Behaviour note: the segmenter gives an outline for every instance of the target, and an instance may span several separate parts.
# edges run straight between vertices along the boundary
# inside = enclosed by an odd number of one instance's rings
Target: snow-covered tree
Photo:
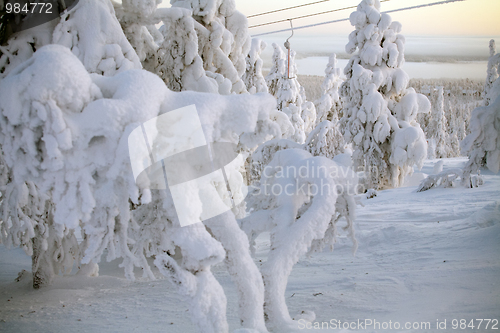
[[[464,168],[464,173],[462,180],[465,186],[472,187],[471,176],[479,172],[481,167],[485,166],[494,173],[498,173],[500,169],[500,80],[497,79],[492,86],[489,95],[495,99],[488,106],[478,107],[472,111],[470,123],[470,133],[461,143],[462,152],[468,154],[469,160]]]
[[[88,72],[102,74],[106,76],[112,76],[117,73],[130,69],[138,69],[142,68],[139,58],[129,42],[124,35],[121,27],[115,15],[114,9],[110,1],[106,0],[90,0],[88,1],[80,1],[73,10],[62,16],[60,22],[54,29],[52,43],[62,45],[68,47],[80,60],[84,65]]]
[[[400,68],[404,62],[404,38],[400,33],[402,24],[393,21],[387,13],[380,13],[380,0],[363,0],[350,16],[350,22],[356,28],[350,35],[346,50],[350,54],[358,50],[350,59],[345,71],[347,79],[341,86],[341,92],[344,102],[342,125],[344,136],[348,143],[352,142],[354,146],[353,160],[356,168],[363,167],[369,174],[367,180],[369,188],[380,188],[398,186],[403,182],[405,176],[412,173],[414,164],[421,167],[426,155],[427,146],[424,134],[416,120],[417,114],[430,111],[430,103],[424,95],[417,94],[414,89],[408,87],[409,76]]]
[[[153,72],[157,62],[157,53],[159,45],[162,39],[162,35],[154,25],[158,23],[157,14],[157,5],[161,2],[148,0],[124,0],[120,3],[116,2],[112,3],[115,10],[116,16],[120,23],[126,37],[131,44],[139,58],[144,68]]]
[[[302,111],[301,115],[302,119],[304,122],[304,131],[306,135],[306,136],[315,128],[317,115],[316,113],[316,109],[314,103],[306,100],[306,95],[304,87],[301,87],[301,91],[302,99],[306,102],[302,104]]]
[[[487,106],[495,100],[490,96],[488,95],[492,87],[494,82],[496,81],[500,74],[499,69],[500,71],[500,53],[496,53],[496,49],[495,40],[491,39],[489,43],[489,48],[490,54],[487,67],[487,75],[485,83],[484,92],[485,97],[484,101],[484,105]]]
[[[36,50],[45,45],[51,43],[52,39],[52,33],[54,28],[57,23],[57,19],[38,26],[34,29],[25,30],[14,34],[6,41],[5,45],[0,45],[0,80],[4,77],[14,68],[31,57]]]
[[[171,0],[172,8],[157,8],[158,2],[154,0],[128,0],[121,3],[114,3],[117,15],[125,34],[139,56],[144,68],[161,76],[170,88],[176,91],[185,90],[193,90],[203,92],[212,92],[217,91],[222,94],[247,92],[242,77],[246,68],[245,60],[251,45],[246,17],[235,9],[234,0],[212,0],[208,1],[188,0]],[[163,22],[163,26],[158,29],[154,26]],[[214,85],[218,86],[215,90]]]
[[[498,76],[498,70],[500,62],[500,54],[495,54],[495,44],[493,39],[490,42],[490,60],[489,58],[485,90],[485,97],[484,106],[478,107],[472,111],[471,115],[469,128],[470,132],[461,143],[462,152],[468,155],[469,159],[464,168],[462,180],[463,184],[467,187],[474,187],[474,174],[479,172],[481,167],[485,166],[493,172],[497,173],[500,168],[500,80]]]
[[[345,143],[342,134],[336,125],[334,125],[331,121],[325,120],[317,125],[309,135],[305,143],[306,149],[314,156],[323,156],[331,159],[340,154],[344,153],[345,149]]]
[[[275,43],[272,44],[274,51],[272,57],[272,63],[271,68],[268,74],[265,78],[269,93],[276,97],[278,90],[278,84],[280,80],[283,76],[287,75],[286,66],[286,56],[281,47]]]
[[[321,86],[322,94],[320,98],[315,103],[317,114],[316,123],[318,124],[326,120],[328,120],[335,124],[339,121],[339,114],[342,108],[339,92],[339,88],[343,81],[340,76],[340,68],[337,68],[337,63],[336,54],[334,53],[329,57],[329,61],[325,70],[325,78]]]
[[[228,94],[231,89],[231,82],[221,77],[222,81],[220,85],[213,79],[206,76],[202,60],[198,53],[198,38],[195,29],[195,25],[196,21],[193,19],[189,10],[182,8],[171,8],[160,12],[164,25],[161,30],[163,34],[164,38],[157,52],[158,62],[155,67],[155,73],[159,75],[171,90],[176,91],[190,90],[202,92],[223,93]]]
[[[52,256],[55,250],[59,250],[59,246],[55,246],[54,241],[61,242],[64,237],[64,233],[70,233],[62,227],[62,237],[55,238],[54,226],[52,222],[53,206],[47,196],[40,192],[33,182],[13,182],[13,170],[7,166],[2,153],[0,160],[0,190],[2,198],[0,205],[1,218],[0,225],[0,241],[9,248],[13,246],[22,247],[26,254],[32,257],[33,288],[38,288],[51,282],[54,275],[59,273],[61,269],[64,272],[73,266],[73,261],[65,263],[65,266],[61,267],[60,262]],[[45,23],[35,29],[24,30],[13,35],[4,30],[7,26],[7,15],[1,15],[1,20],[2,46],[0,46],[0,81],[19,65],[30,58],[36,50],[51,42],[51,36],[55,25],[55,21]],[[66,250],[61,257],[65,256]]]
[[[209,0],[205,1],[197,0],[171,0],[172,7],[180,7],[190,9],[194,18],[197,22],[195,28],[197,32],[199,44],[199,53],[202,59],[205,70],[216,74],[220,74],[225,78],[230,80],[232,85],[231,92],[238,93],[246,92],[245,83],[241,80],[246,68],[246,58],[251,46],[251,40],[248,29],[248,22],[246,17],[240,12],[236,10],[234,0]]]
[[[260,39],[254,38],[252,42],[250,51],[246,59],[246,70],[243,76],[243,80],[249,93],[268,92],[268,88],[264,77],[262,73],[263,61],[260,57],[261,52],[266,48],[266,43]]]
[[[51,21],[36,28],[23,31],[13,35],[8,41],[0,60],[3,64],[2,68],[3,76],[8,75],[13,68],[31,57],[33,53],[46,44],[57,43],[67,46],[84,63],[88,72],[102,73],[108,75],[131,68],[140,68],[140,64],[135,53],[123,35],[110,2],[94,0],[79,3],[70,11],[64,14],[61,19]],[[21,245],[15,239],[23,239],[22,244],[26,252],[33,258],[33,286],[37,288],[50,283],[54,275],[71,269],[74,260],[81,260],[80,253],[86,249],[87,242],[76,245],[72,229],[53,223],[55,207],[50,196],[42,200],[46,195],[43,191],[39,193],[39,187],[28,181],[24,183],[19,176],[15,182],[12,175],[6,185],[5,195],[12,195],[11,199],[3,201],[4,220],[19,224],[19,216],[23,216],[20,222],[23,226],[19,229],[27,231],[31,228],[33,232],[19,232],[19,236],[14,237],[16,226],[10,226],[7,235],[12,239],[5,244]],[[69,92],[58,105],[63,105],[73,98],[74,105],[79,105],[82,96],[75,96],[70,87],[61,91]],[[90,262],[79,266],[81,274],[96,275],[98,268],[94,263]],[[30,188],[29,197],[33,199],[16,197],[17,193],[27,193],[24,188]],[[58,135],[67,136],[67,131]],[[33,125],[30,130],[23,130],[31,133]],[[30,242],[25,241],[27,236]]]
[[[303,99],[303,93],[301,93],[301,86],[297,79],[297,68],[295,61],[296,52],[292,50],[290,53],[290,59],[289,63],[284,51],[282,50],[280,46],[273,44],[275,50],[275,54],[273,57],[273,67],[272,68],[273,72],[270,72],[267,79],[268,83],[271,82],[270,87],[270,92],[274,91],[274,95],[278,101],[278,109],[282,111],[291,104],[301,107],[303,102],[306,102]],[[272,81],[276,81],[276,88],[273,89]],[[275,67],[274,61],[278,60]]]
[[[295,148],[302,149],[303,145],[291,140],[285,139],[274,139],[266,142],[259,146],[252,154],[249,158],[249,163],[247,166],[248,183],[253,184],[257,182],[261,179],[263,170],[270,162],[278,151]],[[288,119],[285,114],[285,118]]]
[[[447,124],[448,146],[448,152],[447,157],[456,157],[460,156],[460,145],[459,134],[461,130],[461,127],[459,123],[460,110],[457,106],[453,107],[450,99],[448,99],[447,104],[448,115],[446,118]]]
[[[430,121],[427,134],[429,139],[432,143],[430,144],[432,151],[428,154],[432,158],[444,158],[448,157],[448,150],[449,138],[447,134],[447,122],[444,110],[444,88],[441,86],[437,89],[435,101],[432,108]]]
[[[446,152],[442,157],[455,157],[460,156],[460,142],[464,139],[468,132],[469,123],[471,110],[481,105],[484,105],[483,91],[484,87],[484,83],[479,80],[461,79],[412,79],[409,85],[417,91],[428,96],[431,101],[432,109],[430,114],[419,114],[417,120],[428,139],[428,158],[436,158],[436,144],[435,137],[437,134],[437,114],[441,105],[443,106],[444,113],[446,121],[441,123],[446,123],[446,132],[441,139],[444,141],[443,147]],[[440,96],[439,87],[443,87],[443,97],[441,103]]]
[[[109,75],[132,68],[141,68],[141,64],[137,55],[132,47],[125,37],[121,27],[115,15],[114,8],[109,0],[90,0],[88,1],[81,1],[69,11],[64,13],[60,19],[56,19],[31,29],[22,31],[11,36],[6,45],[0,48],[0,78],[8,74],[11,69],[30,58],[36,50],[45,45],[53,43],[63,45],[71,49],[74,54],[82,61],[89,72]]]
[[[343,167],[324,157],[314,157],[303,149],[285,149],[273,152],[273,156],[262,175],[259,183],[255,184],[254,191],[250,197],[251,214],[240,222],[252,243],[261,232],[269,231],[271,235],[271,248],[267,260],[261,268],[265,286],[265,311],[270,329],[282,332],[296,329],[296,325],[289,314],[285,299],[285,291],[289,275],[301,256],[313,252],[322,250],[326,244],[333,248],[337,234],[337,223],[342,216],[348,221],[346,227],[356,247],[356,241],[354,237],[353,222],[355,203],[353,197],[356,180],[352,171],[343,173]]]
[[[343,136],[339,128],[339,115],[342,107],[339,92],[339,87],[343,81],[340,77],[340,68],[337,68],[337,63],[336,54],[332,54],[329,59],[329,62],[325,70],[325,78],[321,86],[322,94],[320,98],[315,102],[317,113],[316,121],[317,125],[309,134],[305,144],[310,152],[315,156],[324,156],[328,158],[332,158],[337,155],[344,152],[344,148],[345,144]]]
[[[295,130],[289,138],[299,143],[304,143],[307,136],[314,127],[316,120],[316,110],[314,104],[306,100],[305,90],[300,84],[297,79],[297,67],[295,63],[296,52],[290,49],[290,56],[286,58],[282,48],[273,43],[274,50],[273,59],[273,64],[270,73],[266,76],[266,80],[269,90],[277,99],[279,110],[287,114]]]
[[[211,271],[211,266],[224,261],[238,291],[240,324],[250,331],[267,332],[264,317],[264,299],[268,319],[275,329],[280,323],[291,324],[284,300],[284,288],[292,267],[301,255],[334,243],[338,218],[343,215],[347,221],[347,228],[354,240],[352,225],[354,202],[349,192],[354,184],[344,171],[334,178],[322,171],[318,175],[304,178],[295,185],[293,177],[263,176],[271,184],[291,184],[299,192],[289,198],[275,197],[264,206],[265,198],[260,196],[255,202],[257,209],[248,222],[260,214],[269,214],[269,226],[279,250],[270,255],[270,261],[263,270],[266,288],[262,276],[250,255],[248,239],[238,225],[236,218],[241,212],[241,206],[197,225],[180,228],[172,197],[168,191],[154,190],[150,182],[136,182],[132,171],[128,144],[133,131],[151,120],[177,109],[195,104],[207,142],[233,143],[243,156],[225,170],[232,191],[243,187],[244,179],[240,172],[245,156],[261,143],[274,138],[275,142],[292,126],[286,113],[276,110],[276,100],[267,94],[223,95],[181,91],[185,89],[199,90],[216,81],[218,93],[230,81],[227,92],[240,93],[247,91],[241,78],[245,70],[245,58],[250,46],[246,19],[236,11],[232,0],[202,1],[197,0],[173,1],[174,9],[156,9],[157,1],[125,0],[119,8],[120,24],[110,1],[106,0],[83,0],[71,11],[43,28],[41,35],[17,34],[1,50],[2,76],[0,80],[0,144],[2,148],[0,187],[2,192],[0,228],[1,240],[5,245],[21,246],[32,255],[34,286],[44,286],[61,273],[68,273],[76,260],[80,274],[96,275],[104,252],[108,261],[121,258],[125,277],[135,279],[134,268],[140,268],[146,278],[155,278],[149,258],[154,258],[154,266],[169,279],[190,304],[190,313],[200,332],[228,332],[225,293]],[[300,150],[288,150],[264,165],[302,167],[311,163],[334,169],[340,167],[328,158],[311,155],[306,149],[315,154],[333,155],[340,147],[326,147],[334,135],[327,123],[321,123],[304,146],[289,140],[289,146],[300,146]],[[305,102],[305,92],[298,85],[299,115],[306,131],[312,130],[315,122],[314,104]],[[214,178],[211,187],[203,193],[218,203],[230,202],[226,183]],[[292,231],[291,244],[286,244],[284,227],[275,224],[282,211]],[[159,69],[161,63],[165,73],[172,68],[179,68],[167,80],[140,68]],[[190,203],[190,214],[202,220],[202,203],[195,198]],[[328,193],[316,193],[313,188],[324,184],[330,186]],[[84,242],[77,244],[73,231],[80,228]],[[153,24],[161,21],[165,24],[160,36]],[[179,52],[168,57],[158,57],[168,50]],[[164,80],[172,83],[177,92],[168,89]],[[157,123],[154,129],[159,133],[164,129]],[[337,185],[348,191],[339,195]],[[193,12],[190,20],[186,8]],[[279,268],[275,273],[272,262]],[[132,18],[135,9],[138,19]],[[174,48],[176,42],[183,47]]]
[[[133,267],[140,267],[148,277],[154,278],[145,258],[156,255],[158,268],[176,282],[180,292],[191,296],[193,302],[202,312],[193,315],[202,332],[225,332],[225,302],[208,267],[224,258],[240,292],[241,317],[244,326],[265,331],[262,309],[263,299],[263,284],[257,269],[251,260],[247,243],[232,214],[208,224],[211,233],[201,227],[191,232],[186,228],[174,241],[169,235],[173,232],[168,223],[179,223],[172,215],[172,203],[167,201],[162,209],[156,196],[148,188],[136,183],[131,173],[127,143],[130,132],[143,122],[171,110],[194,103],[198,108],[203,128],[207,129],[207,140],[234,143],[247,150],[269,138],[281,136],[279,125],[273,121],[275,102],[271,96],[233,95],[225,97],[218,95],[189,92],[175,93],[168,90],[159,77],[145,71],[127,71],[108,77],[96,74],[90,76],[83,64],[68,48],[56,45],[49,45],[37,51],[34,56],[0,82],[1,142],[6,166],[12,173],[11,182],[23,190],[7,197],[15,199],[2,202],[10,206],[10,215],[2,217],[2,234],[15,239],[20,246],[34,237],[32,231],[19,213],[25,207],[32,210],[33,227],[41,225],[36,219],[39,214],[23,185],[31,184],[50,199],[52,216],[46,223],[57,231],[51,235],[61,237],[73,235],[65,231],[81,226],[86,244],[81,262],[85,264],[99,261],[107,248],[107,261],[122,257],[126,276],[133,280]],[[175,268],[180,275],[171,276],[172,262],[162,254],[179,250],[184,258]],[[137,218],[138,214],[147,210],[146,206],[156,202],[156,206],[148,206],[151,211],[167,210],[163,217],[171,220],[159,222],[157,213],[149,215],[151,219]],[[242,183],[243,179],[236,167],[228,177]],[[160,241],[151,247],[150,234],[161,229],[155,238]],[[71,254],[69,243],[61,241],[58,249],[65,248]],[[206,250],[199,252],[198,242],[207,243]],[[202,306],[208,299],[213,299],[207,309]],[[190,244],[192,232],[199,236]],[[17,224],[8,224],[17,217],[21,222]],[[181,276],[185,276],[185,284],[178,283]],[[27,226],[19,232],[18,225]]]

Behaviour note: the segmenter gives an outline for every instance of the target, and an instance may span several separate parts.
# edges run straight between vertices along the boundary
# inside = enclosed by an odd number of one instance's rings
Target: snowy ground
[[[447,329],[438,331],[493,332],[497,330],[476,329],[469,328],[453,330],[452,319],[473,319],[500,319],[500,176],[484,171],[485,185],[475,189],[456,188],[448,189],[435,189],[421,193],[415,193],[415,186],[383,191],[375,198],[361,200],[365,206],[358,209],[356,226],[359,249],[354,257],[351,252],[351,242],[342,236],[333,252],[326,251],[304,259],[296,265],[289,280],[287,291],[287,302],[292,316],[304,310],[314,311],[317,316],[313,322],[351,322],[368,319],[379,321],[380,325],[398,322],[403,327],[407,321],[412,325],[429,322],[432,328],[390,330],[371,326],[351,331],[370,332],[436,332],[436,321],[447,321]],[[31,260],[19,249],[7,250],[0,245],[0,332],[196,332],[195,327],[190,323],[187,305],[176,293],[167,280],[150,281],[139,280],[135,282],[125,280],[118,261],[101,263],[100,276],[95,279],[75,276],[58,278],[53,286],[34,291],[30,286],[30,273],[15,283],[19,270],[30,270]],[[216,266],[214,270],[228,297],[228,318],[232,331],[238,326],[236,291],[224,266]],[[269,242],[262,236],[258,241],[257,262],[264,261]],[[466,159],[445,159],[445,168],[461,167]],[[428,174],[432,173],[434,161],[427,161],[422,172]],[[332,325],[328,331],[340,332]]]

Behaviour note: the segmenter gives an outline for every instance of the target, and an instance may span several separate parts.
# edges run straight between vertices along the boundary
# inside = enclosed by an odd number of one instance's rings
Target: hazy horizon
[[[406,62],[403,68],[413,78],[459,78],[482,79],[486,77],[487,60],[489,56],[489,38],[484,37],[460,36],[446,37],[430,36],[405,36],[405,58]],[[290,39],[291,48],[297,52],[296,61],[298,68],[299,74],[323,76],[329,54],[336,53],[339,60],[339,67],[343,68],[350,56],[345,51],[345,45],[347,41],[347,36],[312,35],[299,35]],[[264,62],[264,68],[270,69],[273,50],[272,42],[283,48],[283,43],[289,35],[281,34],[259,37],[268,44],[261,56]]]
[[[403,23],[403,35],[440,36],[473,36],[477,37],[500,36],[500,21],[497,16],[500,11],[500,0],[464,0],[463,1],[405,11],[390,13],[393,20]],[[331,0],[318,4],[261,16],[249,18],[249,26],[280,20],[284,20],[295,17],[358,5],[361,0]],[[279,9],[315,2],[315,0],[276,0],[272,1],[264,0],[235,0],[236,8],[247,16]],[[348,9],[340,11],[292,21],[295,27],[346,18],[356,9]],[[316,34],[348,34],[354,29],[348,21],[335,23],[296,31],[296,33],[303,31]],[[381,3],[381,11],[386,11],[436,2],[440,0],[392,0]],[[256,34],[290,28],[289,21],[250,29],[251,34]]]
[[[411,36],[405,35],[405,55],[408,60],[417,62],[428,61],[452,62],[459,61],[486,61],[489,56],[489,41],[493,38],[487,37],[459,36]],[[325,56],[335,52],[339,58],[345,58],[350,56],[345,52],[345,46],[349,40],[347,36],[337,35],[299,34],[290,38],[291,48],[297,52],[297,59],[313,56]],[[259,38],[266,42],[267,46],[262,56],[267,57],[271,55],[273,51],[272,43],[275,43],[283,48],[285,41],[290,35],[282,32],[281,34],[263,36]],[[493,39],[497,38],[500,42],[500,36],[494,36]]]

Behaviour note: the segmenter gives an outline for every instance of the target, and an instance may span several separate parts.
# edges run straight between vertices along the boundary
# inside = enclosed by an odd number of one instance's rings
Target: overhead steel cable
[[[381,12],[382,13],[389,13],[409,10],[428,7],[456,2],[467,1],[465,0],[444,0],[446,1],[441,1],[427,4],[419,5],[408,7]],[[302,26],[294,27],[294,30],[309,28],[317,26],[335,23],[349,20],[349,18],[341,19],[330,21]],[[272,34],[289,31],[292,30],[290,28],[286,29],[280,30],[252,35],[250,37],[255,37]]]
[[[334,12],[357,8],[357,5],[353,5],[355,6],[352,6],[341,8],[325,11],[317,13],[310,14],[292,18],[280,20],[276,21],[249,26],[249,28],[253,28],[261,26],[269,25],[283,22],[305,18],[314,16],[321,15]],[[382,0],[379,2],[386,2],[391,0]]]
[[[302,7],[313,5],[329,1],[332,1],[330,0],[320,0],[322,1],[318,1],[311,3],[284,8],[270,11],[262,13],[250,15],[246,17],[249,18],[265,15],[278,12],[289,10]]]

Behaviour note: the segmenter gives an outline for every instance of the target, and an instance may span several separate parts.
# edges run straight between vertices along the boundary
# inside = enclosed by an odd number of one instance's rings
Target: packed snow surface
[[[447,331],[451,331],[452,319],[500,319],[500,176],[482,169],[485,184],[478,188],[469,189],[459,186],[455,188],[437,189],[416,193],[416,186],[379,191],[376,197],[369,199],[364,195],[359,196],[364,207],[358,206],[355,226],[359,247],[355,256],[352,255],[352,242],[345,236],[340,237],[332,253],[328,250],[300,260],[291,273],[285,296],[291,315],[305,326],[308,320],[320,323],[333,320],[344,322],[371,319],[379,322],[420,323],[430,322],[431,329],[392,330],[391,332],[436,332],[436,323],[447,320]],[[170,283],[155,269],[156,282],[138,278],[135,282],[125,280],[118,260],[100,263],[99,277],[70,276],[57,278],[51,286],[37,290],[31,288],[31,259],[19,248],[9,250],[0,245],[0,332],[168,332],[177,333],[196,332],[196,328],[190,321],[188,305]],[[220,263],[211,269],[225,291],[228,299],[228,319],[231,332],[239,328],[237,292],[224,265]],[[269,248],[268,233],[257,238],[256,261],[259,266],[265,261]],[[439,160],[426,160],[421,172],[414,173],[415,179],[434,173],[434,167]],[[465,158],[444,159],[443,169],[462,168],[466,162]],[[388,330],[369,327],[359,332],[384,332]],[[21,270],[27,270],[18,283],[15,280]],[[331,328],[326,331],[341,332]]]

